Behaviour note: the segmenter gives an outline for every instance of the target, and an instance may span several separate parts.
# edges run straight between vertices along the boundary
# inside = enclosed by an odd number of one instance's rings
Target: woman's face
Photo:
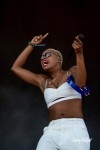
[[[50,69],[56,65],[57,65],[57,64],[58,60],[57,62],[58,58],[57,54],[56,54],[51,50],[52,51],[48,50],[46,50],[42,53],[41,60],[41,64],[43,69],[46,70]]]

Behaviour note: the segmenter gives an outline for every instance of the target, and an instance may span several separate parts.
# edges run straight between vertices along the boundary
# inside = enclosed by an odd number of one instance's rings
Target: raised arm
[[[15,61],[12,67],[11,68],[12,71],[18,76],[25,81],[31,84],[33,84],[39,87],[41,86],[41,83],[44,77],[43,75],[39,74],[32,73],[32,72],[28,70],[23,68],[24,65],[29,56],[33,50],[34,48],[30,45],[28,45],[22,52]],[[31,43],[37,45],[35,44],[40,44],[48,35],[48,33],[43,36],[42,35],[36,36],[31,40]]]
[[[72,47],[73,47],[76,54],[76,66],[73,66],[71,69],[71,71],[74,77],[76,84],[80,87],[84,86],[86,82],[86,79],[87,75],[85,65],[83,53],[83,44],[81,40],[77,37],[76,36],[76,41],[75,39],[72,45]]]

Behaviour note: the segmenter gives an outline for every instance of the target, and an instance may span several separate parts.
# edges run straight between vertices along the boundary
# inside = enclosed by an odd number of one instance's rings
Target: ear
[[[60,62],[61,62],[60,58],[61,57],[57,56],[57,61]]]

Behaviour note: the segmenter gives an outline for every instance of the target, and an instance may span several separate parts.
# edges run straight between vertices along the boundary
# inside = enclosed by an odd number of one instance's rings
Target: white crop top
[[[67,81],[65,82],[57,88],[48,88],[50,87],[46,88],[45,87],[44,94],[45,101],[46,103],[48,108],[53,105],[57,103],[65,100],[75,99],[79,98],[77,99],[81,99],[82,97],[80,93],[79,93],[70,86]]]

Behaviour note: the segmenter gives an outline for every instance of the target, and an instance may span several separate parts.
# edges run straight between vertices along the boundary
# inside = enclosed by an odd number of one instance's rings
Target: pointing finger
[[[50,33],[46,33],[42,38],[43,39],[45,39],[49,34]]]

